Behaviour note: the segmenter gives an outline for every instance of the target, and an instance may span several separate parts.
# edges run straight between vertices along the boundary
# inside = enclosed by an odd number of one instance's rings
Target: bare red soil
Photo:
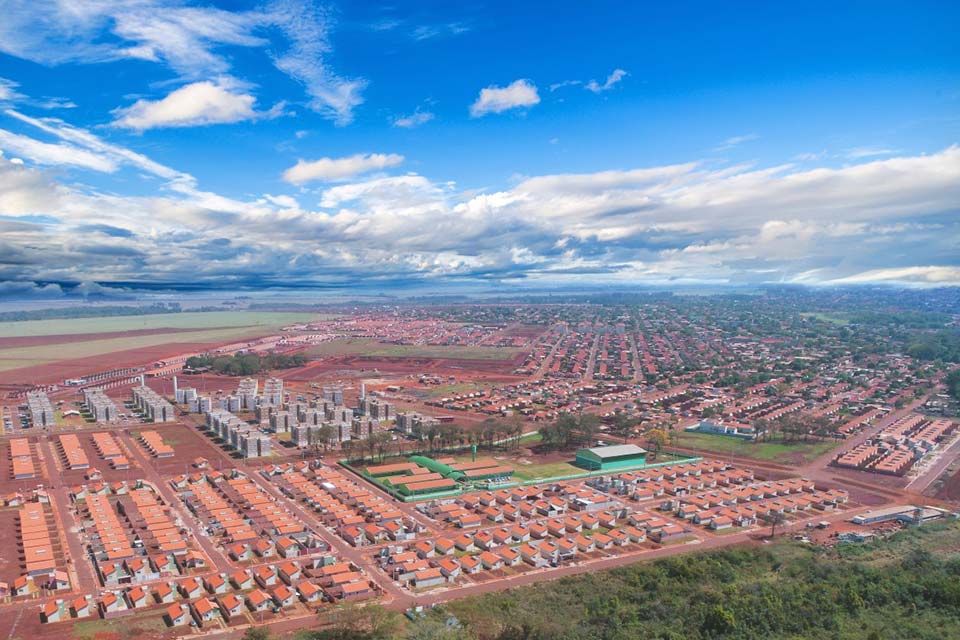
[[[61,382],[65,379],[81,377],[95,373],[117,368],[145,365],[170,356],[192,351],[199,351],[221,343],[173,343],[151,347],[144,347],[75,359],[67,359],[57,362],[9,370],[0,372],[0,384],[22,384],[26,383],[45,384]]]
[[[307,381],[334,374],[353,372],[382,375],[415,375],[426,374],[449,375],[478,380],[521,380],[525,378],[510,373],[517,364],[517,359],[501,360],[492,360],[432,358],[379,357],[350,355],[325,359],[308,365],[299,369],[284,373],[282,377],[294,381]]]
[[[942,485],[935,495],[936,498],[955,501],[960,501],[960,471],[958,471]]]

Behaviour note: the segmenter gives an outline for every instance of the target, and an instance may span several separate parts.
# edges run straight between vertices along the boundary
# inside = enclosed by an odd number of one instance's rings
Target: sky
[[[161,0],[0,0],[0,296],[57,297],[72,289],[88,293],[145,288],[232,290],[283,287],[524,287],[760,284],[960,286],[960,5],[952,2],[735,3],[699,2],[321,2],[302,0],[192,2]]]

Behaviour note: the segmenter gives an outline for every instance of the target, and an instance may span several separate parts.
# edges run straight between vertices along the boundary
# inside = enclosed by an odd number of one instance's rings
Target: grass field
[[[66,336],[61,340],[48,344],[0,349],[0,371],[10,370],[75,358],[83,358],[121,351],[154,347],[175,343],[205,343],[226,342],[255,337],[271,332],[289,324],[318,318],[313,314],[246,312],[210,312],[121,317],[54,320],[0,323],[0,337],[13,337],[55,335]],[[70,341],[70,335],[150,329],[171,329],[184,329],[184,331],[78,341]]]
[[[767,442],[756,442],[720,435],[691,432],[674,433],[673,444],[686,448],[708,451],[718,455],[728,455],[748,457],[764,460],[787,462],[804,462],[814,459],[839,445],[832,441],[816,442],[795,442],[788,443],[775,441]]]
[[[810,312],[804,312],[799,314],[803,317],[807,317],[814,318],[821,321],[843,326],[847,325],[851,322],[846,318],[844,314],[836,313]]]
[[[445,346],[415,345],[401,345],[387,344],[368,339],[348,339],[328,342],[308,349],[308,355],[318,356],[360,355],[378,357],[453,359],[494,360],[510,360],[522,350],[514,348],[496,347]]]
[[[333,317],[307,313],[265,312],[248,311],[226,311],[222,312],[198,312],[93,318],[59,319],[30,321],[0,322],[0,337],[10,337],[102,333],[151,329],[206,329],[226,327],[249,327],[276,328],[293,323],[326,319]]]

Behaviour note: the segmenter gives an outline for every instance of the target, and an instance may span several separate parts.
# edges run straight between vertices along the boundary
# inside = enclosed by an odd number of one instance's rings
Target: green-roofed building
[[[642,466],[646,463],[647,450],[635,445],[628,444],[624,445],[604,446],[577,450],[576,465],[590,471],[615,471]]]

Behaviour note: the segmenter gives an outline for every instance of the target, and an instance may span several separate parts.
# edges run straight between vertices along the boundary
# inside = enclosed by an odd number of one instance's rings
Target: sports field
[[[774,441],[766,442],[755,442],[721,435],[692,432],[674,433],[672,444],[689,449],[701,450],[722,456],[727,455],[798,464],[809,461],[838,446],[838,443],[831,441],[791,442]]]

